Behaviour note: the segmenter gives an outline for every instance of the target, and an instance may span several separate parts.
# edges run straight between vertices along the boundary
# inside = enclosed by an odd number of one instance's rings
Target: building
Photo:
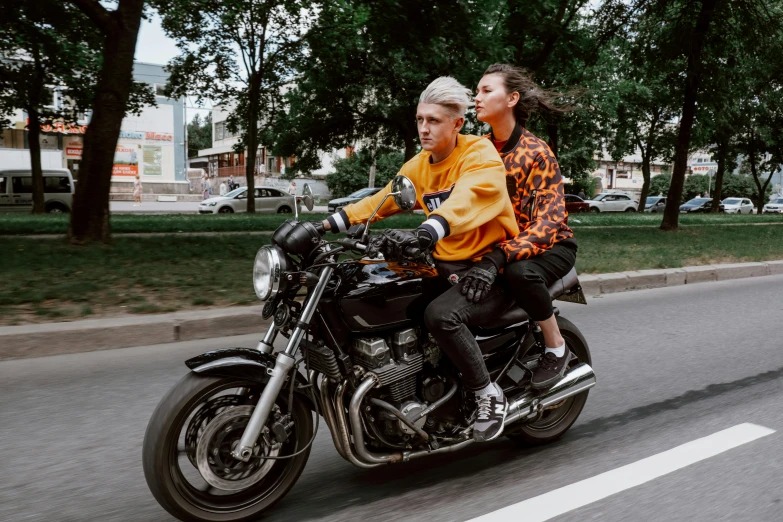
[[[157,106],[144,108],[140,115],[129,115],[123,121],[115,153],[111,190],[113,199],[130,198],[134,177],[139,174],[143,182],[145,193],[162,194],[188,194],[188,183],[185,158],[184,100],[173,100],[165,97],[162,92],[169,77],[162,65],[135,62],[134,67],[134,79],[149,85],[154,92]],[[41,126],[42,165],[46,168],[67,167],[78,181],[83,149],[83,137],[89,126],[90,114],[83,114],[75,123],[55,122]],[[0,164],[5,168],[30,168],[30,159],[27,126],[29,122],[25,112],[19,109],[12,119],[10,128],[4,129],[0,138]],[[62,89],[52,88],[50,108],[62,108],[67,101],[66,93]]]
[[[230,177],[241,185],[246,185],[246,166],[247,150],[237,153],[235,149],[240,137],[230,131],[226,121],[230,115],[231,107],[222,105],[212,107],[212,147],[200,150],[197,157],[190,160],[191,176],[201,176],[195,167],[203,168],[210,179],[210,184],[213,190]],[[254,182],[256,186],[264,185],[277,187],[286,191],[291,182],[280,177],[295,163],[295,158],[275,156],[260,143],[257,151],[254,169],[255,177]],[[322,164],[321,168],[309,173],[296,176],[297,190],[300,194],[304,183],[308,183],[316,196],[328,198],[329,192],[324,180],[327,173],[332,171],[332,154],[321,153],[319,157]],[[203,190],[201,180],[192,177],[191,182],[199,191]]]

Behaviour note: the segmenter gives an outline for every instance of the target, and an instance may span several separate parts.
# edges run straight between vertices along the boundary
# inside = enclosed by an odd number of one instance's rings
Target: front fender
[[[270,354],[260,352],[253,349],[236,347],[210,351],[185,361],[186,366],[196,373],[203,375],[230,377],[238,377],[263,384],[269,382],[271,369],[275,366],[276,357]],[[298,370],[296,374],[297,383],[296,394],[303,399],[311,410],[315,410],[312,398],[300,387],[309,385],[306,378]],[[284,387],[286,394],[288,388]]]

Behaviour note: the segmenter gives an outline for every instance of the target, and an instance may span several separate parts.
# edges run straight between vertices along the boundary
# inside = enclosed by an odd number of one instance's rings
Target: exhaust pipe
[[[511,399],[507,416],[504,425],[507,426],[515,422],[528,419],[535,416],[544,409],[591,388],[596,384],[595,374],[589,365],[582,363],[567,371],[563,379],[550,388],[538,394],[527,392]]]

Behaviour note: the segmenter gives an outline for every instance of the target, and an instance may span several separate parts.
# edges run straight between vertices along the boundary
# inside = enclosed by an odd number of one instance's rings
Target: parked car
[[[777,197],[765,205],[762,210],[762,213],[776,213],[783,214],[783,197]]]
[[[566,194],[565,197],[566,209],[569,214],[573,213],[586,212],[590,210],[590,206],[583,199],[576,195]]]
[[[746,198],[727,198],[722,201],[724,208],[724,212],[728,214],[750,214],[754,213],[754,206],[750,199]]]
[[[703,213],[710,212],[711,208],[712,198],[697,197],[690,200],[679,207],[680,213]],[[723,208],[721,203],[720,209]]]
[[[329,213],[333,213],[337,212],[348,205],[357,202],[364,198],[375,194],[380,191],[383,187],[377,187],[373,188],[365,188],[358,190],[346,197],[334,199],[328,202],[328,209]]]
[[[648,212],[652,213],[663,212],[665,208],[666,202],[666,197],[655,196],[657,197],[647,197],[645,201],[645,205],[644,212]]]
[[[247,187],[240,187],[228,193],[224,196],[216,196],[202,201],[199,205],[199,214],[206,214],[247,212]],[[258,213],[293,213],[294,200],[292,196],[274,187],[263,186],[255,188],[255,208]]]
[[[32,191],[32,172],[28,169],[0,169],[0,211],[7,212],[30,212],[33,204]],[[49,213],[61,213],[70,212],[72,207],[74,188],[74,181],[69,169],[43,169],[45,211]]]
[[[611,193],[603,193],[599,194],[590,200],[584,200],[588,204],[591,212],[632,212],[637,211],[639,202],[634,200],[627,194],[619,192],[613,192]]]

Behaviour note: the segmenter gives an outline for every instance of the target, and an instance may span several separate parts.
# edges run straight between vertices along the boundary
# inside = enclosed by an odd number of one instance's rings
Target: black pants
[[[573,269],[576,256],[576,243],[568,240],[567,244],[557,244],[550,250],[535,258],[512,263],[506,267],[505,276],[499,276],[489,294],[478,303],[469,302],[461,293],[462,282],[450,287],[430,304],[425,311],[425,323],[441,349],[446,353],[462,375],[463,384],[468,391],[478,391],[490,383],[490,377],[477,342],[469,327],[479,325],[503,313],[514,300],[535,320],[547,320],[553,313],[551,300],[547,287]],[[462,277],[473,264],[469,262],[459,263],[438,263],[439,276],[445,279],[452,274]]]
[[[506,266],[504,272],[504,278],[510,292],[519,307],[526,311],[533,321],[545,321],[553,315],[552,301],[548,289],[554,282],[563,277],[575,266],[577,246],[573,238],[559,243],[555,244],[551,249],[536,257],[511,263]]]

